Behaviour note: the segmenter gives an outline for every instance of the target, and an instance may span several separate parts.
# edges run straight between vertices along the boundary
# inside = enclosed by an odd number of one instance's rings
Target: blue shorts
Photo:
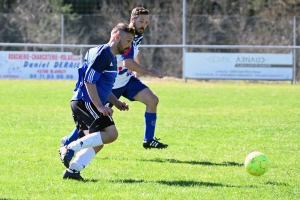
[[[125,86],[118,88],[112,90],[112,92],[118,99],[122,96],[126,98],[131,101],[136,101],[132,98],[139,92],[148,87],[144,84],[138,79],[136,77],[132,76],[129,81]]]

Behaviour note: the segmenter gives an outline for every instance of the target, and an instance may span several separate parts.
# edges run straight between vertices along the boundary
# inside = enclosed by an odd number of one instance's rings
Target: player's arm
[[[135,72],[148,75],[160,78],[163,78],[163,76],[161,72],[156,69],[148,69],[143,67],[134,60],[131,58],[127,58],[123,60],[123,62],[124,66],[125,66],[132,71],[136,71]]]
[[[156,69],[148,69],[144,67],[139,64],[140,58],[139,60],[139,55],[137,55],[138,60],[137,62],[133,59],[134,57],[134,49],[132,46],[126,53],[122,55],[123,63],[124,66],[130,70],[135,72],[152,76],[160,78],[163,78],[163,76],[161,72]]]
[[[113,112],[113,110],[111,108],[103,106],[103,105],[99,97],[98,92],[96,86],[97,85],[92,83],[86,82],[85,81],[85,85],[90,98],[97,109],[100,112],[105,116],[112,116]]]
[[[102,103],[98,93],[96,84],[97,82],[101,77],[102,72],[105,70],[105,67],[110,65],[110,60],[105,58],[105,55],[99,55],[95,58],[94,62],[92,62],[91,66],[89,66],[86,72],[85,77],[84,79],[86,88],[89,96],[92,102],[95,106],[99,112],[100,112],[105,116],[112,116],[113,112],[112,108],[106,107],[102,104]]]
[[[127,110],[129,110],[129,107],[127,103],[119,100],[112,92],[108,98],[108,101],[111,103],[117,108],[122,111]]]
[[[103,105],[100,98],[99,97],[98,92],[96,86],[97,85],[92,83],[86,82],[85,81],[85,85],[90,98],[97,109],[103,107]]]

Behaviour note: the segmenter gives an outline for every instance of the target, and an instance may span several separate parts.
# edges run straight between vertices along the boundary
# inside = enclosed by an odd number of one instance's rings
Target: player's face
[[[135,19],[134,20],[134,25],[135,31],[139,34],[143,34],[143,33],[147,27],[149,22],[149,15],[140,15]]]
[[[130,49],[132,41],[133,41],[134,36],[130,33],[124,33],[123,38],[122,36],[118,43],[117,48],[119,52],[119,54],[123,54]]]

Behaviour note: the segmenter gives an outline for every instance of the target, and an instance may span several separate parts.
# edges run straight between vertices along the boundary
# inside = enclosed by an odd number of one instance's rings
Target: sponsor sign
[[[184,71],[185,77],[183,78],[208,79],[220,79],[253,80],[292,80],[293,74],[293,54],[269,54],[247,53],[205,53],[187,52],[184,57],[185,61]]]
[[[77,55],[73,55],[71,52],[32,52],[10,51],[0,51],[0,79],[77,79],[77,69],[81,63],[81,57]]]

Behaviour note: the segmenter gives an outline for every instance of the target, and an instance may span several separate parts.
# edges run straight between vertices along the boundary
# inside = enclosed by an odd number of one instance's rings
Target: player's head
[[[142,7],[137,7],[133,9],[131,15],[130,23],[133,24],[134,27],[136,31],[136,34],[142,34],[148,25],[149,21],[149,10],[146,9]]]
[[[111,34],[111,40],[113,40],[116,42],[116,46],[117,54],[123,54],[131,47],[131,43],[133,39],[135,34],[135,30],[134,27],[125,23],[119,23],[112,29]]]

